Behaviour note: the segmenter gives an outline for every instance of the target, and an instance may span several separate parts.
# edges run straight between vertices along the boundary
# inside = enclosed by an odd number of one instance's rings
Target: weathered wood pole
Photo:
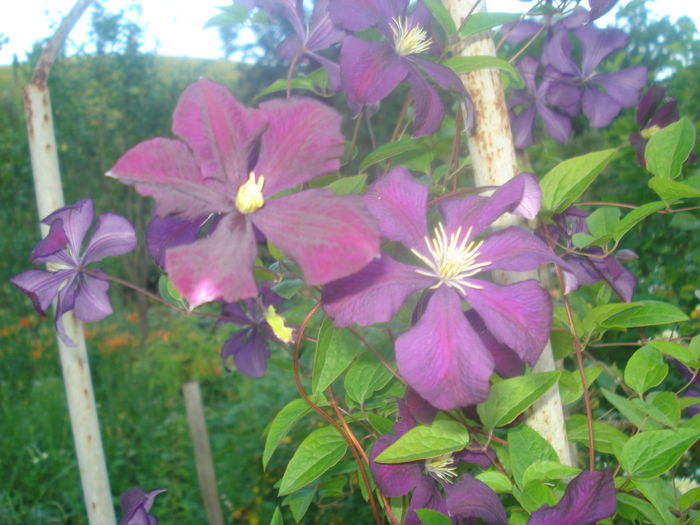
[[[183,393],[187,418],[190,432],[194,447],[196,467],[200,489],[205,507],[205,511],[209,525],[224,525],[219,497],[205,417],[200,387],[196,380],[183,384]]]
[[[64,383],[87,515],[91,525],[114,525],[116,522],[97,414],[82,323],[69,312],[63,316],[63,322],[67,335],[75,342],[75,346],[68,346],[57,336]],[[36,199],[39,218],[43,218],[64,205],[60,173],[47,80],[56,57],[71,29],[93,0],[80,0],[75,4],[43,51],[30,83],[24,87],[24,102]],[[48,233],[47,225],[40,225],[43,237]]]
[[[475,127],[468,137],[468,144],[473,165],[476,186],[500,186],[517,174],[517,161],[500,74],[497,69],[481,69],[461,76],[474,102]],[[566,433],[564,413],[558,386],[554,385],[528,412],[527,424],[541,434],[554,448],[563,464],[574,465]],[[495,56],[495,45],[489,33],[482,32],[466,40],[456,52],[463,56]],[[459,27],[471,12],[486,11],[485,0],[443,0],[445,6]],[[556,370],[551,346],[548,342],[534,370],[540,372]],[[499,277],[502,283],[515,278],[504,273]],[[517,279],[537,277],[536,272],[529,275],[519,274]],[[513,224],[515,217],[509,217],[501,225]]]

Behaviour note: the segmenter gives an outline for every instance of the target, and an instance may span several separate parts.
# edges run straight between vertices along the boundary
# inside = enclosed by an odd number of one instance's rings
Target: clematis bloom
[[[138,487],[127,491],[121,494],[120,499],[122,518],[118,525],[157,525],[158,521],[157,518],[149,513],[150,509],[154,503],[155,497],[161,493],[165,492],[166,489],[157,489],[147,493]]]
[[[328,190],[312,189],[282,196],[275,195],[337,169],[344,147],[339,114],[330,107],[309,98],[270,99],[257,109],[246,108],[223,86],[203,78],[188,87],[180,98],[173,116],[173,131],[180,139],[157,138],[140,143],[122,156],[108,174],[133,187],[142,195],[154,197],[156,215],[193,221],[203,216],[216,215],[219,221],[204,236],[190,243],[169,247],[165,253],[165,267],[174,285],[193,306],[218,299],[230,302],[257,296],[257,289],[252,270],[257,254],[256,229],[295,261],[309,284],[324,284],[359,270],[378,254],[379,244],[374,222],[365,209],[360,196],[339,196]]]
[[[48,235],[37,244],[30,257],[31,263],[48,265],[48,270],[30,269],[11,278],[11,282],[31,298],[35,308],[42,316],[56,297],[55,324],[58,335],[67,344],[73,347],[74,343],[65,332],[61,318],[66,312],[73,311],[76,318],[85,322],[98,321],[111,314],[112,310],[107,292],[109,283],[106,279],[83,271],[86,265],[103,259],[108,256],[125,254],[133,250],[137,244],[134,228],[125,218],[113,213],[102,213],[90,238],[83,251],[83,243],[94,217],[94,207],[92,199],[85,199],[57,210],[41,221],[51,227]]]
[[[527,230],[514,226],[498,231],[483,239],[477,238],[498,218],[507,211],[532,219],[539,211],[541,194],[536,180],[529,174],[521,174],[502,186],[491,197],[471,196],[442,200],[439,206],[443,218],[429,235],[427,220],[428,187],[415,181],[405,168],[397,167],[371,185],[365,196],[368,208],[378,220],[382,237],[404,244],[420,266],[397,261],[386,254],[357,273],[326,286],[323,292],[324,309],[339,327],[354,323],[366,325],[390,320],[409,296],[421,289],[428,301],[414,326],[396,340],[395,349],[399,371],[409,385],[434,406],[446,410],[480,403],[488,397],[489,378],[495,367],[494,357],[477,329],[465,315],[463,301],[469,303],[493,337],[513,350],[520,359],[532,365],[536,362],[549,336],[552,308],[548,293],[533,279],[504,286],[485,281],[476,275],[491,270],[528,271],[548,262],[560,262],[543,241]]]

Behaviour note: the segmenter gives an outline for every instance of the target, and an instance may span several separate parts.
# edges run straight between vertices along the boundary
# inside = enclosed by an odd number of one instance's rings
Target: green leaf
[[[700,367],[700,345],[693,346],[693,345],[686,346],[679,343],[675,343],[671,341],[648,341],[646,345],[652,347],[659,351],[676,359],[685,365],[694,368]]]
[[[647,401],[657,408],[667,417],[674,427],[678,425],[680,418],[681,409],[679,400],[675,393],[666,391],[654,392],[649,394]]]
[[[629,438],[627,435],[615,427],[605,422],[597,421],[593,421],[594,437],[594,445],[596,452],[614,454],[621,449]],[[588,431],[587,420],[585,416],[580,414],[576,414],[569,417],[566,423],[567,427],[567,433],[570,441],[588,446]]]
[[[678,506],[680,510],[685,510],[689,508],[693,505],[700,501],[700,487],[696,487],[691,489],[686,492],[680,497]]]
[[[410,138],[406,138],[399,141],[387,143],[377,148],[364,158],[360,165],[359,170],[360,172],[364,172],[368,167],[388,159],[402,153],[415,149],[425,139]]]
[[[364,354],[350,366],[344,380],[344,385],[347,396],[354,401],[361,405],[377,391],[383,388],[392,379],[392,373],[381,363],[375,357]]]
[[[369,421],[373,428],[377,430],[381,434],[387,434],[392,433],[393,429],[393,422],[389,419],[373,412],[368,412],[367,417]]]
[[[486,471],[478,474],[474,477],[484,483],[497,493],[511,493],[513,486],[507,476],[497,471]]]
[[[645,148],[645,158],[648,171],[657,176],[668,179],[673,179],[680,175],[683,164],[687,159],[695,143],[695,127],[688,119],[684,118],[658,131],[651,136]]]
[[[418,425],[408,431],[376,457],[375,461],[381,463],[400,463],[422,459],[427,459],[462,450],[466,447],[469,441],[469,433],[464,425],[458,422],[450,420],[438,419],[431,425]]]
[[[563,371],[559,381],[559,385],[561,397],[564,404],[569,404],[574,402],[580,398],[583,394],[583,387],[579,371]],[[587,384],[589,388],[602,372],[602,368],[595,366],[584,368]]]
[[[614,232],[619,222],[621,213],[619,208],[606,206],[597,209],[590,214],[586,220],[590,233],[595,237],[601,237]]]
[[[677,525],[678,521],[668,509],[676,507],[673,488],[671,484],[657,478],[650,480],[642,480],[636,479],[634,483],[639,491],[650,501],[662,519],[659,523],[665,525]]]
[[[600,389],[604,396],[621,414],[636,426],[641,429],[650,430],[658,428],[657,422],[669,427],[675,426],[673,422],[660,410],[652,404],[644,402],[640,399],[627,399],[605,389]]]
[[[525,472],[530,465],[538,461],[549,461],[554,462],[558,461],[558,456],[550,444],[538,433],[534,430],[526,426],[520,426],[508,431],[507,437],[509,445],[509,450],[510,460],[513,478],[520,488],[524,488],[523,478]]]
[[[276,507],[270,522],[270,525],[284,525],[282,514],[279,507]]]
[[[320,68],[304,76],[291,79],[290,85],[291,89],[301,89],[311,91],[315,93],[319,93],[327,88],[329,84],[327,74],[325,68]],[[257,94],[253,99],[256,100],[268,94],[287,90],[287,79],[278,79]]]
[[[287,504],[290,508],[293,517],[296,523],[301,522],[309,507],[312,501],[317,488],[317,484],[312,484],[312,485],[302,488],[290,494],[284,499],[283,504]]]
[[[477,411],[485,427],[490,429],[505,425],[511,422],[532,404],[556,383],[560,376],[559,370],[545,373],[530,374],[501,381],[492,386],[489,398],[483,403],[477,405]]]
[[[627,385],[641,395],[651,388],[658,385],[664,380],[668,373],[668,366],[665,362],[660,352],[648,346],[645,346],[635,351],[628,361],[624,373],[624,380]]]
[[[447,36],[454,36],[457,32],[457,28],[450,14],[443,5],[440,0],[423,0],[423,2],[431,12],[433,16],[445,32]]]
[[[263,468],[266,468],[269,460],[278,446],[294,425],[306,414],[312,409],[304,399],[295,399],[287,404],[279,411],[270,424],[265,443],[262,458]],[[312,396],[312,401],[319,405],[327,404],[323,396]]]
[[[358,174],[360,175],[349,176],[345,176],[328,184],[325,188],[334,191],[337,195],[358,194],[363,193],[366,186],[366,181],[367,177],[366,174]]]
[[[577,200],[607,165],[617,153],[617,149],[609,149],[590,153],[563,161],[549,171],[540,182],[542,193],[542,210],[553,213],[558,213],[562,212]]]
[[[288,278],[272,286],[272,290],[280,296],[285,299],[289,299],[298,293],[304,283],[301,279],[293,278]]]
[[[690,198],[696,198],[700,197],[700,191],[682,182],[675,181],[656,176],[649,179],[648,186],[662,198],[666,205],[670,205],[680,200]]]
[[[635,226],[645,218],[666,207],[665,204],[659,201],[655,201],[643,205],[626,214],[618,224],[613,233],[613,239],[617,242]]]
[[[420,520],[423,525],[450,525],[453,523],[451,519],[437,511],[430,509],[419,509],[415,511]]]
[[[517,487],[513,489],[513,494],[518,501],[527,511],[531,513],[545,505],[553,506],[556,502],[551,490],[542,482],[534,481],[529,484],[526,490],[521,490]]]
[[[347,450],[347,444],[336,428],[328,426],[317,429],[307,436],[299,446],[290,461],[280,482],[279,495],[283,496],[291,493],[309,484],[335,465],[342,459]]]
[[[617,515],[631,521],[642,521],[645,517],[651,524],[660,524],[664,522],[662,518],[652,504],[646,501],[623,492],[617,492]]]
[[[323,391],[337,379],[353,361],[361,349],[358,339],[347,329],[334,327],[330,319],[324,318],[319,331],[313,367],[312,390],[315,394]]]
[[[464,37],[468,37],[477,33],[497,27],[514,20],[518,19],[522,15],[515,13],[481,12],[471,14],[459,29],[459,33]]]
[[[451,69],[457,74],[463,74],[478,70],[489,68],[500,69],[508,73],[516,82],[520,87],[524,84],[523,80],[518,71],[511,63],[499,58],[491,56],[457,56],[446,59],[443,64]]]
[[[589,311],[584,320],[584,325],[587,331],[595,331],[595,327],[606,329],[619,329],[659,325],[685,321],[689,318],[676,307],[667,303],[656,301],[640,301],[631,303],[616,303],[598,306]]]
[[[160,276],[158,285],[159,287],[159,293],[164,300],[178,308],[188,308],[184,298],[174,286],[167,275],[164,274]]]
[[[630,438],[623,448],[621,459],[621,463],[624,469],[632,476],[639,479],[651,479],[662,474],[671,468],[678,461],[685,451],[700,438],[700,430],[694,429],[681,429],[675,430],[654,430],[641,432]]]
[[[528,484],[534,481],[546,481],[560,479],[577,475],[581,469],[561,464],[557,461],[535,461],[528,466],[524,472],[522,479],[522,486],[526,488]]]

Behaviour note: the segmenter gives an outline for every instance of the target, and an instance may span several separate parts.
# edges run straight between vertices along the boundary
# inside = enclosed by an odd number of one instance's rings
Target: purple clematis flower
[[[549,336],[552,308],[548,294],[534,279],[503,286],[480,279],[476,275],[489,270],[528,271],[548,262],[560,262],[543,241],[527,230],[513,226],[494,233],[482,240],[477,239],[496,219],[508,211],[531,219],[539,212],[541,194],[536,180],[529,174],[521,174],[502,186],[491,197],[471,196],[443,200],[439,205],[443,218],[429,235],[427,220],[428,187],[415,181],[405,168],[397,167],[371,185],[365,197],[369,210],[379,219],[382,236],[406,246],[420,266],[401,262],[385,255],[357,273],[326,286],[323,292],[324,309],[339,327],[354,323],[366,325],[390,320],[409,296],[420,289],[426,292],[427,304],[414,326],[396,340],[395,349],[399,371],[409,385],[434,406],[446,410],[480,403],[488,397],[489,378],[495,368],[494,358],[477,330],[464,313],[463,301],[468,302],[497,341],[506,345],[531,366],[536,362]]]
[[[629,135],[630,142],[636,151],[637,160],[641,166],[645,167],[646,163],[644,154],[646,145],[651,135],[659,129],[667,126],[676,121],[680,118],[675,98],[665,96],[666,89],[659,85],[653,85],[646,92],[640,100],[636,115],[636,120],[640,130]]]
[[[255,229],[262,231],[266,238],[295,260],[309,284],[324,284],[357,271],[378,255],[379,243],[373,220],[366,211],[359,196],[338,196],[329,190],[313,189],[278,197],[274,195],[337,169],[344,148],[339,114],[322,103],[306,98],[274,99],[261,104],[259,109],[250,109],[239,103],[224,86],[203,79],[188,87],[180,98],[173,117],[173,131],[181,140],[158,138],[140,143],[121,157],[109,175],[135,187],[140,194],[153,197],[156,202],[156,214],[161,217],[172,216],[189,221],[212,214],[220,216],[217,226],[202,239],[166,249],[165,268],[175,286],[193,306],[217,299],[232,302],[256,296],[257,290],[252,270],[257,254]]]
[[[622,108],[636,106],[646,81],[647,71],[644,66],[634,66],[612,73],[598,73],[596,69],[603,60],[614,51],[624,46],[626,42],[626,36],[623,31],[616,29],[599,29],[591,25],[586,25],[574,30],[583,47],[581,67],[572,60],[569,31],[562,29],[555,32],[544,45],[542,60],[545,66],[551,66],[557,73],[547,95],[547,99],[549,103],[572,115],[576,113],[579,105],[593,127],[602,127],[609,125]]]
[[[532,513],[527,525],[588,525],[593,524],[597,521],[614,515],[616,511],[616,502],[615,487],[611,470],[606,469],[602,471],[584,471],[570,482],[563,497],[555,507],[545,506]]]
[[[303,58],[309,58],[319,63],[325,67],[328,74],[330,84],[333,91],[339,91],[341,87],[339,65],[318,52],[341,42],[345,37],[345,33],[334,25],[330,18],[328,11],[328,0],[317,0],[314,5],[309,23],[305,23],[303,0],[238,0],[238,2],[249,7],[257,7],[265,10],[272,16],[281,16],[289,22],[293,30],[278,47],[277,51],[280,56],[291,63],[291,68]]]
[[[619,260],[633,259],[638,256],[630,250],[621,250],[615,255],[609,255],[605,256],[602,247],[592,246],[577,250],[570,238],[578,233],[590,234],[586,221],[588,213],[576,207],[570,207],[562,214],[557,214],[552,217],[555,223],[548,228],[550,236],[564,246],[577,252],[563,255],[562,258],[567,264],[562,268],[565,280],[565,288],[564,293],[568,294],[583,285],[588,285],[604,280],[613,290],[620,299],[626,302],[631,302],[637,282],[634,275],[621,264]]]
[[[421,521],[416,514],[416,510],[426,508],[434,510],[448,516],[453,523],[460,523],[462,518],[481,518],[486,525],[503,525],[507,523],[506,513],[497,495],[485,484],[466,473],[458,475],[456,471],[458,464],[468,462],[486,469],[492,462],[490,454],[469,448],[450,454],[445,454],[434,458],[393,464],[377,463],[374,458],[417,424],[410,406],[410,399],[399,400],[399,418],[394,426],[394,434],[383,435],[376,440],[370,455],[370,467],[375,481],[384,494],[390,497],[401,497],[412,491],[410,503],[404,525],[420,525]]]
[[[156,518],[148,513],[153,504],[155,497],[161,493],[165,492],[166,489],[157,489],[147,493],[139,488],[135,488],[122,493],[120,497],[122,517],[118,525],[157,525],[158,521]]]
[[[539,61],[533,56],[525,56],[518,62],[517,67],[525,83],[526,89],[514,90],[508,100],[508,107],[510,111],[514,144],[516,148],[523,149],[535,143],[535,118],[538,113],[541,118],[546,132],[553,140],[562,143],[567,142],[571,133],[572,125],[570,117],[551,107],[547,101],[547,95],[552,84],[551,73],[553,68],[547,68],[538,87],[537,82],[538,72],[540,65]],[[520,111],[516,114],[514,110],[519,107]],[[577,90],[572,87],[570,89]]]
[[[430,78],[443,89],[454,89],[461,97],[467,108],[467,127],[471,127],[473,118],[470,98],[459,77],[447,67],[422,57],[434,45],[428,31],[431,15],[426,6],[419,1],[411,12],[407,14],[408,0],[366,0],[351,2],[344,0],[330,0],[329,10],[332,20],[339,26],[349,31],[360,31],[372,28],[377,30],[385,37],[385,41],[367,41],[354,36],[347,36],[341,50],[340,71],[342,84],[351,103],[363,106],[375,104],[390,94],[400,82],[405,81],[410,85],[416,105],[413,136],[419,136],[433,133],[438,130],[444,116],[444,106],[437,91],[425,76]]]
[[[44,316],[53,299],[57,298],[55,309],[55,326],[60,338],[71,347],[75,343],[66,335],[61,318],[66,312],[73,311],[76,318],[85,322],[98,321],[111,314],[112,310],[107,292],[110,282],[96,274],[103,274],[99,269],[89,274],[85,272],[85,266],[111,255],[122,255],[131,251],[138,245],[134,229],[127,219],[112,213],[101,214],[91,237],[83,251],[83,241],[94,219],[94,206],[92,199],[85,199],[57,210],[41,221],[51,227],[48,235],[37,244],[30,257],[31,263],[48,265],[48,270],[30,269],[11,278],[11,282],[30,297],[36,310]]]
[[[221,315],[226,318],[223,322],[229,322],[245,326],[241,330],[233,334],[224,344],[221,350],[221,357],[225,365],[228,358],[232,356],[236,367],[243,374],[250,377],[261,377],[265,373],[267,366],[267,361],[270,355],[269,340],[273,337],[285,343],[292,343],[293,329],[284,325],[284,321],[275,310],[282,304],[283,299],[266,286],[262,288],[258,297],[245,300],[238,303],[223,303]]]

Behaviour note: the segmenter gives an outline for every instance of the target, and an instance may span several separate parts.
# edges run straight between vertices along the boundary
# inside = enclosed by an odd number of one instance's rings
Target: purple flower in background
[[[485,468],[491,465],[492,461],[488,454],[479,450],[475,451],[468,448],[457,452],[428,459],[392,464],[375,462],[377,456],[417,424],[410,406],[410,401],[406,398],[399,401],[399,418],[394,426],[394,434],[383,435],[376,440],[370,455],[370,467],[375,481],[384,494],[390,497],[400,497],[412,492],[409,508],[404,525],[420,525],[421,522],[414,510],[425,508],[437,511],[450,517],[453,523],[460,523],[460,518],[482,518],[484,524],[499,525],[508,523],[506,513],[497,495],[486,485],[468,474],[458,475],[456,471],[459,464],[466,462]]]
[[[158,521],[156,518],[148,513],[153,504],[155,497],[161,493],[165,492],[167,489],[157,489],[147,493],[139,488],[135,488],[122,493],[120,497],[122,517],[118,525],[157,525]]]
[[[650,136],[659,129],[661,129],[680,119],[676,101],[673,97],[665,97],[666,89],[659,85],[654,85],[649,88],[641,99],[636,114],[636,120],[640,130],[631,134],[629,138],[631,145],[635,148],[638,162],[641,166],[645,167],[646,163],[644,154],[646,145]]]
[[[257,109],[246,108],[223,86],[203,78],[188,87],[180,98],[173,117],[173,131],[180,139],[157,138],[140,143],[122,156],[109,174],[127,184],[133,185],[141,195],[153,197],[156,202],[155,215],[193,221],[212,214],[219,216],[218,223],[206,236],[190,243],[168,248],[165,253],[165,268],[175,286],[193,306],[218,299],[230,302],[257,296],[257,289],[252,269],[257,253],[255,229],[297,262],[308,284],[324,284],[359,270],[378,254],[379,244],[373,220],[366,211],[359,196],[339,196],[328,190],[312,189],[277,197],[278,192],[290,189],[338,168],[344,148],[339,114],[330,107],[309,98],[270,99]]]
[[[328,0],[317,0],[314,4],[313,11],[309,23],[305,22],[303,0],[238,0],[239,3],[252,7],[258,7],[265,10],[272,16],[281,16],[289,22],[293,30],[278,47],[277,51],[280,56],[290,62],[292,68],[300,59],[307,57],[323,65],[326,69],[331,87],[335,91],[340,90],[340,69],[338,64],[318,52],[344,40],[345,33],[336,27],[331,20],[328,11]]]
[[[102,213],[90,238],[83,251],[83,241],[94,219],[94,207],[92,199],[85,199],[57,210],[41,221],[51,227],[48,235],[36,245],[30,257],[31,263],[48,265],[48,270],[30,269],[11,278],[11,282],[30,297],[36,310],[44,316],[53,299],[57,298],[55,309],[55,327],[61,339],[70,346],[75,345],[65,332],[61,318],[66,312],[73,311],[76,318],[85,322],[98,321],[111,314],[112,310],[107,292],[109,283],[106,279],[83,271],[85,266],[111,255],[121,255],[132,251],[137,245],[135,230],[127,219],[112,213]],[[95,270],[100,275],[102,270]]]
[[[550,72],[553,81],[548,90],[547,101],[552,105],[572,115],[578,112],[579,105],[593,127],[606,127],[618,114],[622,108],[635,106],[646,81],[647,71],[644,66],[635,66],[611,73],[598,73],[597,69],[600,63],[614,51],[625,46],[626,36],[623,31],[616,29],[599,29],[591,25],[586,25],[574,30],[583,47],[582,61],[580,66],[574,62],[572,57],[569,31],[562,29],[555,32],[544,45],[542,61],[545,66],[551,66],[557,73]]]
[[[349,31],[361,31],[373,27],[385,37],[385,41],[368,41],[351,35],[345,39],[341,52],[340,71],[342,84],[350,102],[362,106],[375,104],[389,95],[400,82],[405,81],[410,85],[416,105],[413,136],[419,136],[433,133],[438,130],[444,115],[444,106],[437,91],[426,76],[443,89],[455,89],[467,106],[468,128],[472,123],[471,99],[459,78],[450,68],[419,56],[429,51],[434,44],[428,30],[431,16],[426,6],[419,1],[411,12],[407,14],[408,0],[366,0],[354,2],[343,0],[330,0],[330,14],[333,21],[339,26]]]
[[[527,525],[590,525],[597,521],[614,515],[616,511],[616,500],[615,487],[611,470],[606,469],[602,471],[584,471],[570,482],[563,497],[555,507],[545,506],[532,513]]]
[[[686,381],[692,381],[691,386],[685,391],[685,396],[689,397],[700,398],[700,378],[700,374],[694,376],[686,365],[674,359],[675,364],[677,368]],[[685,413],[690,417],[700,414],[700,399],[697,402],[685,408]]]
[[[621,264],[618,259],[632,259],[637,257],[635,253],[629,250],[621,250],[615,255],[606,255],[601,247],[591,246],[580,249],[575,248],[571,237],[577,233],[590,234],[586,221],[588,213],[576,207],[570,207],[562,214],[556,214],[552,218],[556,224],[550,226],[548,230],[553,239],[566,247],[577,252],[564,254],[561,258],[567,263],[562,269],[564,274],[565,282],[565,288],[564,293],[568,294],[581,286],[595,283],[604,280],[613,290],[620,299],[627,302],[632,300],[637,281],[634,275]]]
[[[245,300],[238,303],[223,303],[221,315],[226,318],[223,322],[229,322],[245,326],[232,335],[224,344],[221,350],[221,357],[225,365],[228,358],[232,356],[236,367],[243,374],[250,377],[261,377],[265,373],[270,352],[269,347],[269,340],[274,337],[283,342],[292,343],[293,329],[284,325],[284,321],[276,310],[284,300],[268,287],[263,287],[258,297]]]
[[[525,83],[526,89],[514,90],[508,100],[508,107],[510,111],[514,144],[516,148],[523,149],[535,143],[535,118],[538,114],[543,122],[546,133],[554,140],[561,143],[568,141],[572,127],[571,119],[567,116],[549,105],[547,101],[547,95],[552,82],[548,73],[552,69],[548,67],[538,87],[537,83],[538,71],[541,67],[539,62],[534,56],[525,56],[518,62],[517,67]],[[516,114],[514,110],[519,107],[520,111]]]
[[[427,293],[427,304],[414,326],[396,340],[395,349],[399,371],[409,385],[434,406],[446,410],[475,404],[485,400],[489,391],[489,378],[494,369],[494,358],[478,332],[464,313],[463,300],[468,302],[497,341],[506,345],[524,361],[532,365],[536,362],[549,336],[552,308],[549,296],[534,279],[503,286],[476,278],[479,273],[493,270],[528,271],[548,262],[560,262],[543,241],[527,230],[513,226],[493,233],[482,240],[477,239],[497,219],[507,211],[532,219],[539,212],[541,194],[536,180],[529,174],[521,174],[502,186],[491,197],[471,196],[443,200],[439,205],[443,218],[429,235],[427,220],[428,187],[415,181],[405,168],[397,167],[371,185],[365,197],[369,211],[378,218],[382,236],[406,246],[420,266],[403,263],[385,255],[357,273],[326,286],[323,292],[324,309],[339,327],[354,324],[367,325],[390,320],[409,296],[420,289]]]

